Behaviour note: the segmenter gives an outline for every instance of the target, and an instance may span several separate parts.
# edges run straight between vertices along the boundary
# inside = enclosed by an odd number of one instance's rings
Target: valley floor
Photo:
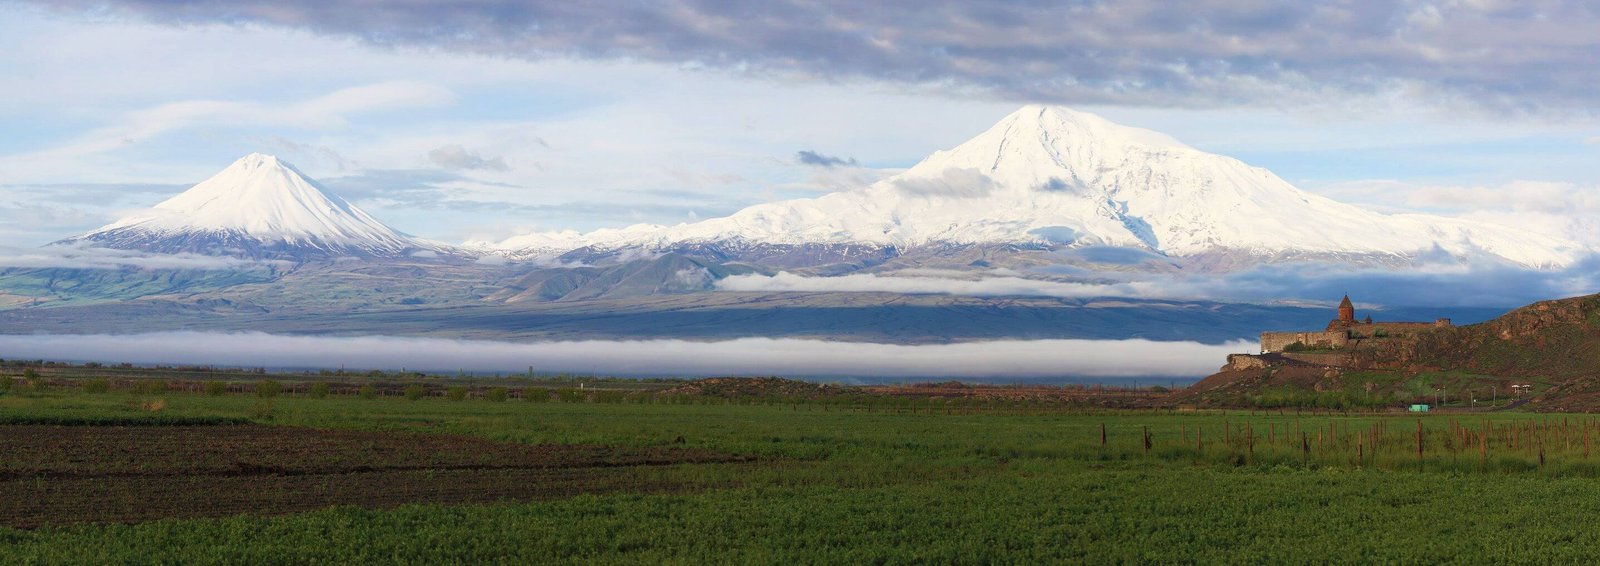
[[[9,439],[37,447],[70,445],[42,440],[103,436],[130,425],[167,426],[159,436],[212,434],[229,442],[193,443],[135,465],[112,446],[77,455],[15,448],[0,454],[0,490],[70,491],[74,473],[124,478],[171,473],[192,491],[230,491],[232,501],[300,494],[301,507],[194,518],[112,517],[132,523],[91,524],[89,516],[61,516],[0,527],[0,561],[26,563],[180,562],[184,563],[427,562],[620,563],[1195,562],[1587,562],[1600,555],[1600,533],[1587,526],[1600,510],[1600,446],[1590,447],[1600,424],[1588,417],[1513,413],[1467,416],[1351,415],[1284,412],[1174,413],[1090,410],[1023,402],[956,403],[948,400],[642,396],[631,391],[497,395],[397,396],[315,395],[302,388],[262,397],[236,387],[210,395],[147,388],[98,392],[61,388],[28,390],[19,382],[0,397],[0,426]],[[530,494],[489,482],[473,500],[317,498],[316,492],[411,465],[418,483],[470,458],[468,452],[488,454],[509,473],[543,464],[551,453],[574,454],[560,479],[575,490]],[[594,446],[625,460],[640,454],[698,454],[710,459],[647,458],[650,467],[590,466]],[[117,505],[160,507],[135,488],[118,497]],[[389,434],[414,435],[432,458],[390,442]],[[284,467],[242,465],[263,454],[278,454]],[[273,444],[274,431],[298,439],[303,448]],[[273,487],[294,477],[304,483],[285,492]],[[614,479],[584,490],[581,477]],[[1424,451],[1414,453],[1418,429]]]

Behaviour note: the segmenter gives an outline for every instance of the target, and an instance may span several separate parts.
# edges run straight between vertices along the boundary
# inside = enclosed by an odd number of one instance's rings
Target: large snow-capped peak
[[[984,132],[952,149],[936,152],[910,169],[861,190],[752,206],[727,217],[668,227],[644,225],[581,234],[547,234],[516,237],[497,244],[502,250],[536,256],[566,249],[672,248],[689,244],[733,242],[776,245],[865,244],[906,248],[935,245],[1024,243],[1051,246],[1116,246],[1141,248],[1172,256],[1235,253],[1266,257],[1371,256],[1405,259],[1442,252],[1459,257],[1491,256],[1534,267],[1565,265],[1577,259],[1582,247],[1559,239],[1530,235],[1505,227],[1434,216],[1382,214],[1302,191],[1271,173],[1229,157],[1207,153],[1153,131],[1116,124],[1096,115],[1056,106],[1029,105],[1009,115]]]
[[[393,256],[429,247],[389,227],[312,180],[290,164],[271,155],[254,153],[242,157],[215,175],[172,198],[72,240],[108,247],[169,253],[186,252],[257,257],[302,258],[320,256]]]

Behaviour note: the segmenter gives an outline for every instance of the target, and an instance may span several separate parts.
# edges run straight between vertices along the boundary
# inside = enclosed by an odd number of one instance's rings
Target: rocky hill
[[[1166,400],[1173,405],[1238,406],[1397,407],[1416,402],[1455,408],[1480,408],[1524,404],[1538,410],[1600,410],[1600,294],[1535,303],[1481,324],[1434,329],[1348,351],[1338,351],[1232,356],[1219,372]]]

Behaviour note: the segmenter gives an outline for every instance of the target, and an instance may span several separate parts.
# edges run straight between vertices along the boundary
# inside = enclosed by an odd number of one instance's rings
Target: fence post
[[[1247,453],[1253,460],[1253,446],[1254,444],[1253,427],[1251,423],[1246,423],[1246,431]]]
[[[1423,427],[1420,418],[1416,422],[1416,451],[1420,470],[1423,463]]]

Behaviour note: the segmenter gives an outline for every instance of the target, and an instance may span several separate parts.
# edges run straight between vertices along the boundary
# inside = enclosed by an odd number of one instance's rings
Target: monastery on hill
[[[1432,322],[1373,322],[1370,316],[1358,321],[1353,303],[1346,294],[1338,308],[1338,316],[1321,331],[1263,332],[1260,336],[1260,349],[1262,354],[1301,350],[1342,350],[1358,348],[1370,341],[1401,337],[1420,330],[1451,327],[1451,319],[1442,318]]]

